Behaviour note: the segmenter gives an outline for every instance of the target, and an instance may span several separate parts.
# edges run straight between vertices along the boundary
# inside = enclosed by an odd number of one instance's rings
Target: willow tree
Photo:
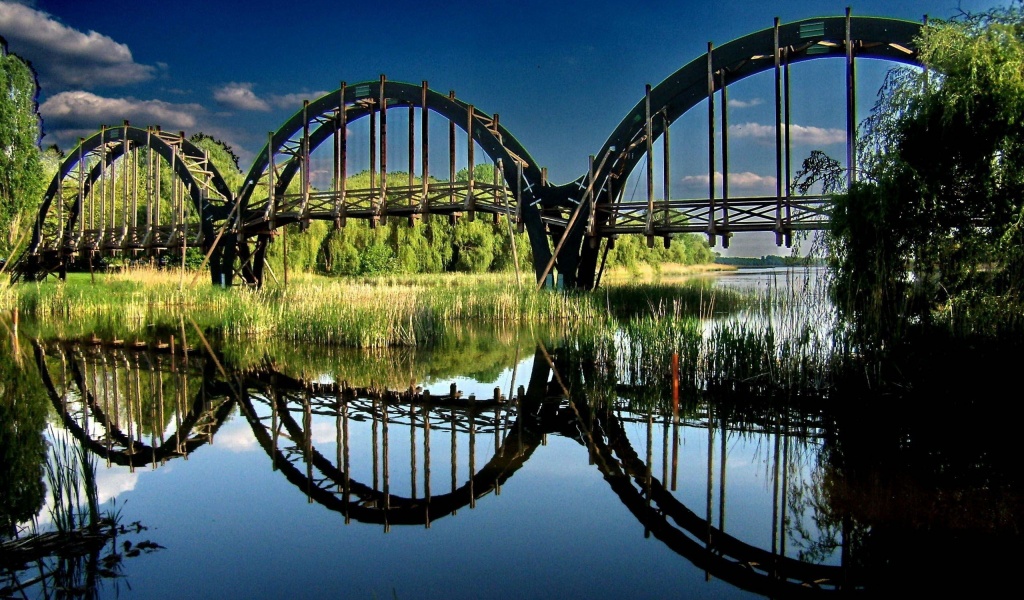
[[[32,67],[19,57],[8,53],[6,41],[0,36],[0,145],[0,257],[6,257],[31,225],[33,209],[37,206],[42,192],[43,174],[39,145],[41,130],[37,99],[38,84]]]
[[[889,74],[871,116],[861,126],[859,180],[837,202],[829,238],[837,299],[841,306],[887,330],[912,322],[933,320],[936,315],[992,314],[993,310],[1004,311],[997,319],[973,319],[972,323],[993,323],[1018,310],[1024,285],[1024,34],[1024,2],[1018,0],[1011,5],[981,14],[965,14],[947,21],[933,21],[923,29],[918,42],[923,69],[900,68]]]

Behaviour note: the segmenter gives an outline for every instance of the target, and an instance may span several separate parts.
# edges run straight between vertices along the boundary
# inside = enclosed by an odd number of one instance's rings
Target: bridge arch
[[[413,215],[431,213],[442,214],[486,212],[514,217],[528,232],[534,256],[550,257],[550,248],[536,203],[542,195],[543,173],[524,147],[492,116],[456,98],[454,92],[444,95],[428,88],[427,82],[417,85],[389,81],[382,75],[380,80],[351,84],[342,83],[338,89],[306,104],[269,137],[249,171],[239,194],[240,238],[255,241],[253,248],[239,246],[242,278],[257,286],[263,281],[262,266],[271,232],[283,225],[315,219],[332,221],[342,227],[349,217],[370,219],[372,224],[392,216],[408,216],[411,225]],[[348,125],[361,119],[370,119],[370,189],[347,189]],[[408,107],[408,182],[396,184],[388,181],[387,146],[387,112]],[[428,114],[434,113],[449,121],[450,180],[446,182],[430,183]],[[331,190],[311,190],[311,153],[329,141],[333,144]],[[504,183],[474,181],[474,146],[478,144],[500,173]],[[455,185],[455,130],[467,136],[469,182]],[[414,165],[416,128],[415,111],[419,110],[420,165]],[[380,166],[376,166],[378,139],[380,144]],[[289,191],[298,177],[298,191]],[[417,169],[420,182],[414,182]]]
[[[827,198],[792,196],[782,176],[783,136],[788,140],[788,65],[819,58],[845,56],[847,63],[847,165],[854,165],[854,58],[874,58],[916,64],[915,37],[922,27],[920,23],[881,17],[852,17],[848,10],[845,16],[806,19],[757,31],[716,48],[688,63],[647,92],[617,126],[593,159],[588,173],[565,185],[550,186],[538,165],[497,119],[456,98],[416,85],[380,80],[347,85],[306,104],[270,137],[235,195],[199,150],[182,138],[150,128],[108,127],[85,141],[63,162],[43,201],[28,250],[18,260],[14,277],[40,278],[65,269],[70,259],[98,253],[158,253],[199,244],[209,255],[213,283],[231,282],[237,272],[248,284],[261,284],[266,250],[272,234],[284,224],[320,219],[343,225],[348,216],[378,221],[393,216],[487,212],[512,216],[528,232],[538,281],[556,266],[567,287],[591,289],[599,283],[600,263],[618,234],[643,234],[649,243],[681,233],[703,233],[726,244],[735,231],[772,231],[778,244],[790,243],[794,231],[823,228],[827,221]],[[777,194],[753,198],[715,198],[714,93],[724,99],[728,85],[772,69],[775,73]],[[709,107],[709,198],[674,201],[666,190],[662,199],[654,200],[651,159],[654,140],[663,138],[668,155],[667,133],[672,122],[706,99]],[[106,215],[107,191],[100,195],[100,224],[95,226],[93,191],[115,185],[117,163],[130,163],[142,146],[172,166],[173,180],[184,190],[177,206],[191,206],[172,227],[148,221],[140,227],[134,199],[130,212],[127,187],[120,208],[113,203],[116,191],[109,192],[111,210]],[[427,136],[430,112],[448,120],[451,140],[459,129],[467,138],[469,182],[430,183]],[[347,124],[368,117],[372,133],[380,116],[380,182],[365,190],[345,190]],[[387,112],[402,107],[409,108],[409,180],[406,186],[387,186]],[[335,158],[332,190],[312,190],[310,152],[333,139]],[[623,201],[623,185],[645,159],[647,164],[647,202]],[[473,181],[474,147],[479,146],[501,173],[502,184]],[[422,137],[420,183],[414,184],[414,114],[419,109]],[[722,149],[723,180],[728,188],[727,152]],[[723,147],[728,136],[723,112]],[[783,99],[782,73],[787,82]]]
[[[34,224],[31,241],[19,260],[14,276],[40,280],[56,270],[63,276],[69,263],[77,259],[91,260],[95,253],[111,253],[153,255],[188,246],[206,246],[212,241],[215,223],[227,215],[233,195],[215,167],[202,150],[186,139],[183,133],[168,133],[152,127],[144,129],[131,126],[126,122],[123,126],[101,128],[99,132],[83,140],[61,163],[45,193]],[[166,186],[171,206],[161,206],[161,182]],[[161,212],[169,214],[170,223],[161,220]],[[160,175],[166,169],[168,176]]]
[[[846,58],[847,107],[847,164],[854,164],[855,115],[854,110],[855,58],[872,58],[907,64],[919,64],[915,40],[923,24],[894,18],[853,16],[847,15],[799,20],[755,32],[715,48],[709,42],[709,51],[679,69],[645,94],[618,124],[595,156],[597,167],[561,188],[584,208],[567,238],[571,257],[563,260],[563,270],[572,270],[572,250],[580,248],[576,287],[592,288],[598,283],[599,241],[625,232],[646,235],[650,246],[657,235],[669,239],[673,233],[706,232],[712,245],[719,236],[726,247],[733,231],[775,231],[777,244],[790,243],[793,230],[823,228],[825,218],[821,199],[804,202],[790,194],[782,164],[788,152],[789,102],[788,65],[821,58]],[[714,92],[724,94],[728,86],[757,74],[775,70],[776,196],[742,201],[738,198],[715,198]],[[654,199],[652,165],[654,140],[662,139],[671,123],[703,101],[709,106],[709,198],[690,202],[673,202],[665,192],[663,199]],[[624,182],[644,160],[647,165],[647,200],[633,203],[623,201]],[[727,153],[722,148],[723,178],[727,178]],[[722,135],[727,137],[727,127],[723,118]]]

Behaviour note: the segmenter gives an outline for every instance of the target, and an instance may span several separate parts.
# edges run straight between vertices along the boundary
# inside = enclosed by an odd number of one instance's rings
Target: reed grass
[[[614,335],[604,332],[587,342],[597,347],[622,385],[628,388],[638,410],[671,411],[672,356],[678,356],[679,389],[684,397],[757,398],[761,404],[783,397],[789,404],[795,397],[825,401],[854,364],[855,348],[827,298],[827,288],[808,277],[805,281],[792,281],[751,290],[742,309],[727,311],[724,317],[716,304],[723,296],[716,294],[705,299],[695,315],[689,306],[678,302],[653,304],[646,314],[622,321]]]
[[[60,533],[74,532],[84,527],[95,528],[100,524],[98,493],[96,485],[96,457],[81,445],[72,445],[69,440],[70,434],[63,430],[58,434],[51,425],[49,429],[52,444],[50,457],[45,463],[45,471],[52,502],[49,508],[52,526]]]
[[[53,335],[67,339],[90,334],[143,337],[161,330],[176,331],[181,321],[187,318],[228,339],[278,339],[310,344],[357,347],[418,346],[435,344],[454,326],[477,321],[510,325],[556,324],[570,331],[586,328],[616,328],[618,321],[669,303],[696,313],[717,294],[717,306],[743,306],[741,294],[712,292],[707,281],[676,285],[658,284],[616,286],[597,294],[545,290],[537,291],[531,286],[518,286],[511,274],[465,275],[418,275],[341,279],[304,275],[292,277],[288,285],[270,284],[259,290],[238,287],[223,290],[205,282],[192,286],[179,274],[147,268],[136,268],[124,272],[99,275],[95,286],[86,275],[60,282],[30,283],[11,288],[0,299],[6,309],[18,308],[25,319],[33,318]]]

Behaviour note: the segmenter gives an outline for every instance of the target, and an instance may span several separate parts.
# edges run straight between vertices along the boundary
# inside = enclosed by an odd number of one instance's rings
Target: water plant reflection
[[[905,393],[894,408],[894,387],[881,396],[865,386],[841,386],[844,359],[857,359],[839,346],[799,355],[817,332],[774,324],[744,329],[732,323],[709,329],[682,316],[668,315],[616,336],[583,332],[550,336],[515,330],[452,337],[452,347],[423,352],[372,350],[356,360],[337,347],[323,355],[280,345],[204,346],[193,333],[171,353],[169,347],[134,348],[52,344],[40,363],[51,373],[69,372],[55,395],[88,400],[71,402],[73,422],[111,423],[116,412],[124,430],[153,439],[171,440],[180,426],[169,403],[161,416],[159,396],[194,399],[181,405],[209,421],[211,435],[237,413],[267,456],[265,462],[312,501],[336,512],[339,521],[372,523],[386,530],[398,525],[430,526],[517,484],[526,464],[539,458],[550,435],[578,444],[624,509],[651,536],[712,577],[769,596],[929,588],[938,565],[966,565],[992,582],[1003,581],[1020,546],[1021,478],[1012,459],[1010,424],[993,424],[984,431],[960,428],[950,437],[949,412],[922,412],[919,395]],[[735,464],[759,465],[765,490],[736,489]],[[446,379],[468,369],[484,380],[467,389]],[[106,432],[92,424],[76,430],[95,437],[87,446],[102,450]],[[754,356],[753,369],[715,354],[739,351]],[[933,388],[931,392],[933,401],[967,411],[968,403],[951,404]],[[133,409],[103,410],[102,385],[107,384],[108,405]],[[122,444],[151,455],[159,444],[139,445]],[[672,351],[678,354],[679,378],[672,378]],[[461,362],[445,355],[462,351],[472,358]],[[185,427],[186,439],[198,439],[198,429]],[[645,330],[664,337],[639,340]],[[83,375],[73,376],[75,361]]]

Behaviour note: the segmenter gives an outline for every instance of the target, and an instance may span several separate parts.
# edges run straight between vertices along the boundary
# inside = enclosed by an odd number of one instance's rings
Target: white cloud
[[[764,102],[761,98],[755,98],[748,101],[733,99],[728,99],[728,107],[733,108],[739,108],[739,109],[752,107],[760,105]]]
[[[230,109],[265,112],[276,108],[294,111],[300,110],[306,100],[313,101],[327,94],[327,91],[320,91],[270,95],[264,98],[259,97],[253,90],[254,86],[253,82],[229,82],[214,90],[213,98],[220,104]]]
[[[129,492],[134,490],[138,481],[138,473],[130,472],[120,469],[109,469],[97,470],[96,481],[98,495],[98,499],[101,504],[115,498],[124,493]]]
[[[278,108],[285,109],[289,109],[295,111],[301,109],[305,100],[313,101],[327,94],[327,91],[316,91],[307,93],[295,93],[280,95],[273,95],[269,97],[269,102]]]
[[[251,429],[244,421],[233,421],[225,424],[216,434],[214,439],[214,443],[217,447],[224,448],[236,453],[257,450],[259,447]]]
[[[790,124],[790,138],[793,143],[798,143],[819,146],[841,143],[846,143],[846,132],[841,129]],[[775,126],[748,122],[729,126],[729,132],[732,137],[761,139],[774,141],[776,133]]]
[[[63,147],[76,146],[78,137],[86,137],[96,132],[103,125],[120,125],[125,119],[137,126],[159,125],[162,129],[173,131],[195,129],[197,122],[196,116],[205,110],[199,104],[175,104],[157,100],[139,100],[132,98],[108,98],[84,91],[68,91],[54,95],[41,104],[39,110],[42,116],[46,135],[56,137],[54,141]]]
[[[338,432],[335,424],[321,421],[313,422],[308,433],[311,437],[314,444],[319,444],[324,446],[338,442]]]
[[[730,189],[738,188],[748,192],[753,191],[764,193],[775,193],[777,177],[769,175],[760,175],[749,171],[730,173],[729,178]],[[681,181],[685,186],[694,187],[706,190],[709,183],[709,178],[708,174],[684,176]],[[716,187],[720,189],[723,181],[723,174],[716,170],[714,174]]]
[[[125,467],[115,466],[113,467],[97,468],[95,479],[98,501],[101,505],[117,498],[122,494],[133,491],[136,487],[139,479],[139,472],[130,472]],[[52,524],[53,494],[47,494],[44,503],[44,507],[38,514],[37,518],[40,525],[48,525]],[[84,498],[84,488],[79,490]]]
[[[232,109],[254,111],[271,111],[271,106],[267,101],[258,97],[253,91],[253,82],[230,82],[214,90],[213,97],[220,104]]]
[[[136,63],[128,46],[94,31],[85,33],[62,24],[47,13],[23,4],[0,2],[0,34],[7,40],[9,50],[30,61],[37,72],[43,90],[50,94],[73,88],[90,88],[108,85],[124,85],[152,79],[165,65],[152,66]]]

